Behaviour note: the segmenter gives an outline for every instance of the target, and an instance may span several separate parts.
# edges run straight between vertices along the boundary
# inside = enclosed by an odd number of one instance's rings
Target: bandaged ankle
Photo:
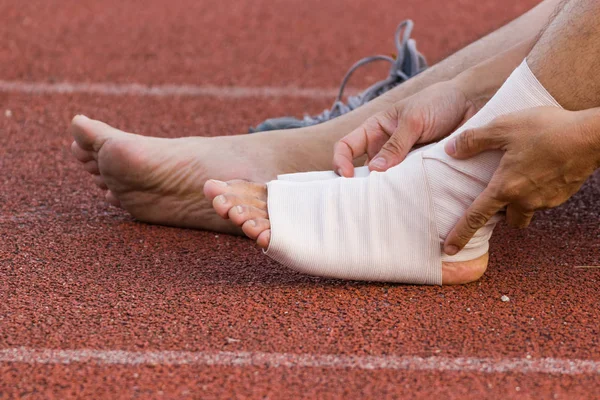
[[[373,172],[364,177],[341,178],[331,172],[303,175],[284,176],[282,180],[273,181],[268,184],[268,207],[271,224],[271,242],[266,254],[285,265],[307,274],[347,279],[398,282],[420,284],[442,284],[442,261],[467,261],[483,255],[488,251],[488,244],[496,219],[491,221],[475,235],[463,251],[452,257],[442,255],[442,245],[448,233],[472,202],[485,188],[499,163],[502,152],[487,152],[467,160],[457,160],[447,156],[444,150],[445,140],[423,150],[413,152],[399,165],[383,173]],[[482,110],[451,136],[455,136],[466,129],[482,126],[498,116],[524,109],[540,106],[560,106],[543,87],[523,62]]]

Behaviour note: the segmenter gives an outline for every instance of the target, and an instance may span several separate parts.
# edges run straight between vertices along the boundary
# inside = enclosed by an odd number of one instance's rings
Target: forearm
[[[507,49],[511,49],[529,39],[531,40],[531,46],[533,46],[535,39],[546,26],[553,15],[558,5],[564,0],[545,0],[529,11],[506,25],[475,42],[435,65],[416,77],[399,86],[380,97],[381,101],[395,102],[420,91],[426,87],[438,82],[452,79],[463,72],[485,61],[493,58]],[[528,53],[520,54],[524,58]]]
[[[439,82],[450,80],[465,71],[501,53],[506,49],[515,47],[519,43],[523,42],[524,38],[529,38],[533,41],[544,28],[558,5],[563,0],[545,0],[537,6],[508,24],[466,47],[420,74],[352,112],[318,126],[317,132],[337,132],[331,138],[335,141],[359,126],[369,117],[379,112],[387,109],[393,104],[418,92],[427,87]],[[524,57],[526,53],[516,55]]]

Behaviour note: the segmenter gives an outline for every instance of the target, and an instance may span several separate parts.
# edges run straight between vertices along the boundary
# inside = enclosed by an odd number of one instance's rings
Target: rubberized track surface
[[[391,52],[391,35],[398,21],[409,16],[418,24],[415,36],[430,61],[436,61],[531,7],[536,1],[438,0],[362,1],[173,1],[30,1],[0,0],[0,185],[0,398],[97,397],[346,398],[416,397],[471,398],[597,398],[600,391],[600,269],[576,267],[600,265],[600,177],[597,173],[567,205],[541,214],[528,231],[513,231],[501,225],[492,239],[490,270],[481,281],[462,287],[422,287],[335,281],[302,276],[267,259],[246,239],[213,233],[153,226],[134,222],[126,213],[106,205],[68,153],[67,123],[76,112],[102,119],[130,131],[159,136],[236,134],[266,116],[319,111],[330,103],[327,96],[353,61],[368,54]],[[201,91],[185,96],[151,94],[150,85],[176,85]],[[353,83],[357,88],[374,81],[386,70],[375,68]],[[59,83],[82,84],[78,93],[60,93]],[[31,82],[40,90],[47,93],[28,93]],[[146,84],[137,92],[125,84]],[[102,90],[92,91],[91,83],[99,83]],[[121,94],[110,93],[110,88],[123,88]],[[289,98],[279,95],[289,86]]]

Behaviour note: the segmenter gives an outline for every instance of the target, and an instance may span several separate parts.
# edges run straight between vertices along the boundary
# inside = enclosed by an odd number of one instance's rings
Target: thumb
[[[464,131],[456,136],[452,137],[446,142],[444,147],[447,154],[458,159],[467,159],[485,151],[491,150],[500,149],[504,146],[505,142],[504,134],[501,130],[491,126],[486,126],[478,128],[468,129]]]
[[[412,130],[401,120],[393,134],[383,146],[379,152],[375,155],[369,163],[369,169],[373,171],[384,171],[401,163],[417,141],[421,133],[416,133]]]
[[[448,235],[445,241],[444,248],[445,253],[452,256],[462,250],[480,228],[484,226],[494,215],[506,205],[506,203],[495,198],[492,194],[488,186],[474,201],[466,211]]]

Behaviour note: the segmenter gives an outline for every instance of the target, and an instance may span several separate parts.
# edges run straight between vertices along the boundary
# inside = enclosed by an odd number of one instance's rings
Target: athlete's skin
[[[255,221],[256,225],[249,224],[243,230],[263,247],[268,246],[269,230],[264,183],[282,173],[330,169],[332,160],[335,168],[347,176],[351,166],[365,163],[361,151],[370,157],[372,169],[384,170],[400,162],[412,144],[434,141],[446,136],[483,105],[524,57],[528,55],[533,71],[553,95],[569,109],[580,110],[597,106],[595,97],[572,88],[600,84],[598,75],[591,77],[585,65],[596,65],[596,51],[576,52],[597,48],[599,35],[593,22],[600,6],[591,0],[571,0],[545,30],[547,23],[558,4],[559,0],[546,0],[527,14],[362,107],[326,123],[302,129],[231,137],[162,139],[130,134],[82,116],[74,118],[71,128],[74,139],[72,152],[94,178],[95,183],[106,191],[106,199],[113,205],[122,207],[140,220],[152,223],[238,233],[247,221]],[[576,113],[565,111],[541,110],[554,125],[544,124],[539,116],[525,113],[507,118],[490,127],[467,132],[455,143],[455,156],[464,157],[498,145],[513,157],[516,137],[532,137],[531,130],[543,132],[548,143],[553,143],[559,133],[552,129],[558,123],[574,132],[595,132],[584,137],[590,154],[585,165],[577,165],[564,173],[570,185],[556,186],[567,198],[598,165],[597,136],[594,111]],[[446,250],[449,254],[462,246],[475,229],[500,202],[484,197],[467,214],[448,238]],[[444,266],[444,283],[465,283],[479,278],[487,266],[487,256],[470,262]],[[504,126],[518,126],[523,132],[519,135],[506,135],[497,143],[486,140],[491,130]],[[509,221],[524,221],[519,215],[530,216],[532,210],[555,203],[538,201],[525,210],[509,206]],[[245,215],[237,220],[237,227],[220,218],[212,209],[211,199],[219,214],[235,220],[235,206],[254,208],[252,218]],[[581,142],[565,140],[564,146],[572,146],[572,153],[581,151]],[[506,204],[518,204],[518,195],[501,199]],[[522,165],[540,155],[534,152],[522,157]],[[510,177],[511,170],[501,166],[497,175]],[[222,208],[217,205],[222,196],[233,201]],[[233,182],[218,183],[235,179],[251,180],[258,183]],[[571,79],[552,79],[563,72]],[[423,115],[446,116],[424,120]],[[573,59],[581,60],[579,68],[573,66]],[[384,158],[385,163],[377,165],[377,158]],[[204,185],[208,178],[217,179]],[[408,128],[394,129],[407,124]]]

